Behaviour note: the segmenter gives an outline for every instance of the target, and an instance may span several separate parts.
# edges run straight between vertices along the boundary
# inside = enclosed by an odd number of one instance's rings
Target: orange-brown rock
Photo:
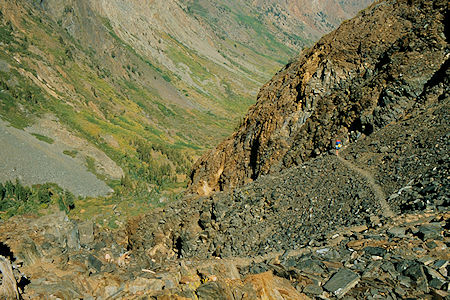
[[[271,271],[263,273],[249,276],[245,279],[245,283],[249,283],[252,285],[256,292],[258,299],[279,300],[306,300],[311,299],[304,294],[299,293],[295,288],[293,288],[289,281],[283,278],[278,277],[273,275]]]
[[[433,75],[443,66],[446,60],[447,39],[445,29],[445,13],[447,9],[447,1],[411,1],[402,0],[398,1],[378,1],[351,20],[343,23],[337,30],[322,38],[315,46],[302,52],[296,60],[289,64],[264,85],[259,93],[256,104],[250,108],[239,129],[230,137],[200,159],[195,165],[191,175],[190,191],[206,196],[213,191],[224,190],[250,182],[260,176],[301,163],[330,149],[332,139],[338,138],[348,141],[354,141],[361,135],[367,135],[397,120],[413,106],[417,98],[434,79]]]

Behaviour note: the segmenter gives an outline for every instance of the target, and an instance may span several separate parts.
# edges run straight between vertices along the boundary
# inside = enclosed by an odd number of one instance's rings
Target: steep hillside
[[[449,156],[450,144],[448,139],[450,98],[448,85],[450,74],[448,68],[432,90],[428,89],[419,99],[422,104],[407,116],[367,137],[362,138],[344,149],[339,155],[322,155],[298,166],[289,168],[276,174],[263,176],[251,183],[227,192],[219,192],[207,197],[188,199],[187,203],[179,203],[163,209],[164,213],[156,212],[143,218],[138,225],[131,226],[131,246],[138,251],[158,248],[167,250],[155,251],[154,258],[164,255],[175,255],[193,258],[217,256],[222,257],[263,255],[271,251],[285,251],[297,248],[341,228],[366,224],[375,216],[384,222],[390,222],[405,213],[426,210],[448,211],[450,205],[448,189],[450,185],[449,176]],[[166,234],[165,238],[159,239],[160,234]],[[423,103],[426,96],[430,102]]]
[[[106,194],[111,192],[111,188],[84,167],[83,162],[74,159],[76,152],[68,153],[65,144],[61,143],[54,144],[54,140],[47,137],[31,132],[23,131],[10,126],[5,122],[0,119],[0,139],[2,142],[2,148],[0,152],[2,156],[2,162],[0,165],[0,184],[15,178],[19,179],[22,184],[30,186],[37,183],[50,182],[58,184],[60,187],[71,190],[77,196],[97,196]],[[113,161],[108,160],[115,170],[107,170],[110,174],[117,170],[119,178],[122,174],[120,168],[115,165]],[[91,151],[96,148],[86,147],[85,152]],[[107,160],[107,156],[97,150],[97,153],[103,154]],[[44,141],[45,138],[49,139]]]
[[[325,30],[312,30],[304,21],[295,21],[288,7],[282,6],[283,14],[290,21],[285,24],[290,30],[282,28],[283,20],[268,13],[271,7],[279,6],[275,1],[254,7],[245,1],[208,2],[204,1],[100,1],[84,0],[4,1],[0,2],[0,78],[1,90],[0,115],[14,126],[21,129],[32,125],[32,133],[50,138],[68,154],[68,158],[85,165],[99,178],[107,182],[120,197],[139,194],[139,199],[153,198],[162,190],[178,190],[186,184],[188,171],[197,157],[231,132],[239,119],[254,99],[258,87],[268,79],[270,75],[303,47],[310,44]],[[331,9],[323,20],[342,20],[354,11],[343,6],[334,16]],[[353,1],[357,7],[363,8],[364,3]],[[104,153],[99,154],[93,147]]]
[[[198,19],[203,20],[221,40],[230,39],[251,48],[257,52],[283,59],[284,51],[279,51],[288,48],[300,50],[311,41],[315,40],[337,27],[342,21],[350,18],[374,1],[369,0],[361,1],[351,1],[347,3],[340,1],[294,1],[262,0],[249,2],[240,0],[234,1],[218,1],[190,0],[184,2],[188,12],[194,14]],[[286,47],[280,47],[280,43]]]
[[[415,3],[379,1],[350,21],[346,22],[337,30],[321,39],[315,46],[302,52],[297,60],[289,64],[260,90],[256,105],[252,106],[237,131],[214,150],[204,155],[196,164],[191,176],[191,191],[201,194],[208,194],[212,191],[223,190],[249,182],[271,172],[300,164],[329,150],[333,140],[338,138],[351,143],[362,135],[368,135],[398,119],[409,111],[426,86],[435,81],[435,75],[448,59],[448,34],[444,25],[448,21],[445,1]]]
[[[77,221],[68,219],[64,212],[42,217],[18,216],[0,222],[0,256],[3,278],[18,280],[3,280],[0,297],[9,292],[14,298],[18,290],[25,299],[48,298],[73,299],[80,298],[119,299],[280,299],[445,299],[449,297],[450,256],[448,251],[450,222],[449,131],[450,82],[449,53],[446,27],[448,16],[447,1],[415,0],[385,0],[378,2],[322,40],[275,76],[263,89],[258,103],[251,109],[242,126],[234,136],[240,140],[228,140],[217,149],[232,149],[231,153],[213,154],[201,161],[223,184],[215,186],[199,182],[203,188],[230,189],[203,196],[185,194],[185,198],[129,220],[125,231],[101,230],[101,224],[89,220]],[[346,141],[340,152],[330,151],[329,140],[337,136]],[[246,139],[260,144],[260,148],[236,151]],[[214,168],[217,156],[222,157],[225,177]],[[248,173],[241,171],[246,162],[242,153],[250,155],[251,168]],[[120,214],[117,204],[109,209]]]
[[[261,10],[265,11],[270,18],[278,21],[283,29],[288,32],[300,24],[308,35],[312,37],[317,36],[321,36],[340,25],[344,19],[348,19],[354,16],[361,10],[361,6],[366,7],[374,1],[366,0],[358,2],[348,1],[338,1],[328,0],[312,1],[298,0],[290,1],[256,0],[251,4],[259,6]]]

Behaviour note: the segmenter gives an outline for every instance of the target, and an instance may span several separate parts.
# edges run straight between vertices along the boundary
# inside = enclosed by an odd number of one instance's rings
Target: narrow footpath
[[[337,155],[337,158],[348,168],[362,176],[373,190],[374,194],[380,205],[384,216],[389,218],[393,218],[394,214],[391,209],[389,205],[386,201],[386,196],[382,189],[380,185],[376,183],[375,179],[371,173],[358,167],[352,163],[341,156]]]

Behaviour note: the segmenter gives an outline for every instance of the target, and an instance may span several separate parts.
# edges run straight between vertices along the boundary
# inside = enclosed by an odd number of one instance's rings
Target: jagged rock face
[[[299,164],[328,150],[333,139],[339,138],[345,141],[351,141],[362,134],[368,135],[398,119],[414,105],[415,100],[434,79],[433,75],[440,69],[448,58],[448,33],[444,28],[448,21],[446,1],[403,1],[378,1],[351,20],[343,23],[337,30],[324,37],[312,48],[302,52],[298,58],[274,76],[272,80],[262,87],[255,105],[251,107],[237,132],[199,160],[194,167],[191,177],[190,190],[195,193],[206,194],[250,182],[262,175]]]

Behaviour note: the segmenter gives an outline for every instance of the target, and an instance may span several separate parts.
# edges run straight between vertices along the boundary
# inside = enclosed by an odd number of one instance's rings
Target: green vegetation
[[[8,181],[3,184],[0,182],[0,213],[2,219],[6,219],[15,215],[19,215],[29,213],[39,213],[42,209],[46,209],[53,205],[57,205],[59,209],[68,212],[74,208],[75,196],[67,190],[64,190],[55,184],[49,183],[41,185],[35,185],[31,187],[23,186],[17,179],[15,183]]]
[[[156,66],[148,60],[143,57],[135,51],[135,49],[125,42],[119,37],[117,35],[111,25],[109,20],[105,18],[102,18],[105,27],[107,28],[108,32],[119,44],[141,60],[141,61],[145,63],[153,69],[162,76],[162,78],[168,82],[171,82],[171,77],[164,71],[160,68]],[[131,68],[132,67],[127,68],[130,70]]]
[[[30,118],[23,109],[26,106],[28,113],[35,113],[45,111],[44,107],[47,102],[47,100],[42,91],[28,80],[20,75],[16,70],[12,69],[7,73],[0,70],[0,115],[5,119],[11,123],[11,125],[17,128],[22,129],[30,125]],[[2,57],[0,54],[0,60]]]
[[[6,44],[9,44],[13,42],[14,40],[13,34],[12,34],[14,29],[13,28],[11,23],[7,21],[6,25],[0,26],[0,41],[1,41]]]
[[[86,159],[86,164],[87,170],[95,175],[98,179],[103,181],[107,183],[107,184],[111,184],[108,182],[108,178],[101,174],[97,172],[95,165],[95,159],[89,156],[86,156],[85,161]]]
[[[78,151],[76,150],[64,150],[63,153],[64,154],[69,156],[73,158],[75,158],[78,153]]]
[[[189,13],[197,14],[201,16],[206,17],[208,16],[208,11],[202,6],[198,0],[194,0],[190,2],[188,7],[187,8]]]
[[[31,133],[31,135],[35,136],[38,140],[43,141],[49,144],[53,144],[54,142],[55,141],[51,138],[40,134],[35,133]]]
[[[256,33],[255,36],[258,40],[258,44],[265,45],[270,52],[270,56],[261,52],[261,49],[257,49],[252,46],[252,50],[262,56],[267,57],[276,61],[283,65],[287,63],[287,58],[288,58],[294,55],[293,51],[285,45],[278,41],[274,35],[269,31],[268,31],[266,26],[261,22],[261,17],[254,16],[243,14],[239,12],[235,14],[236,21],[243,25]],[[279,56],[280,52],[285,55]],[[284,56],[284,59],[281,58]]]
[[[76,1],[65,7],[59,16],[43,16],[44,11],[36,9],[26,1],[0,3],[0,11],[13,11],[18,15],[6,14],[0,17],[0,110],[0,116],[13,126],[22,129],[33,124],[34,120],[51,115],[75,135],[101,150],[125,171],[122,180],[113,180],[96,169],[97,163],[93,157],[86,157],[86,168],[114,189],[113,196],[73,200],[78,207],[70,212],[73,217],[101,219],[105,226],[115,227],[123,218],[110,213],[111,207],[117,206],[126,215],[136,214],[164,204],[177,198],[186,185],[194,159],[233,131],[233,126],[255,100],[254,92],[280,65],[290,54],[290,49],[279,43],[256,16],[249,17],[243,12],[229,6],[228,2],[221,0],[219,4],[237,23],[254,31],[257,46],[235,41],[222,32],[219,42],[212,34],[213,59],[166,32],[153,32],[159,35],[158,47],[173,64],[173,68],[165,67],[158,58],[145,52],[145,45],[137,47],[132,41],[142,38],[131,32],[133,39],[126,39],[126,32],[119,32],[108,20],[93,14],[91,23],[99,25],[96,32],[79,21],[83,16],[74,17],[72,26],[81,34],[72,36],[64,27],[69,14],[82,13]],[[221,20],[212,18],[202,0],[188,1],[188,13],[200,16],[215,29]],[[61,191],[62,198],[55,197],[51,202],[63,209],[72,198]],[[52,144],[53,140],[43,135],[33,134],[37,139]],[[73,157],[80,156],[76,150],[63,150],[64,154]],[[25,201],[31,210],[36,206],[33,201]],[[107,47],[99,46],[98,41],[104,41]],[[27,210],[19,207],[15,210]]]

